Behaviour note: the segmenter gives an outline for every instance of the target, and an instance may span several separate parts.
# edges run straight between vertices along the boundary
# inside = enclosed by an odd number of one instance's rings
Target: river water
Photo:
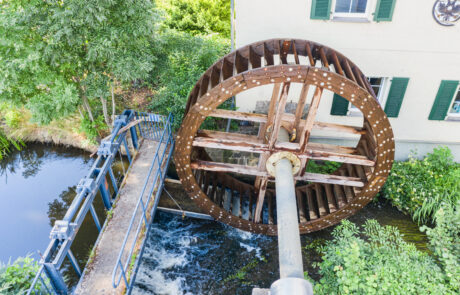
[[[278,279],[278,258],[276,238],[247,233],[216,222],[189,219],[163,213],[158,213],[150,230],[146,248],[140,263],[133,294],[250,294],[253,287],[268,288],[272,282]],[[39,258],[38,251],[44,251],[49,242],[49,232],[55,220],[62,218],[76,194],[75,189],[80,179],[86,175],[94,161],[89,154],[76,149],[29,143],[23,151],[12,153],[0,163],[0,261],[4,263],[30,253],[34,258]],[[407,241],[412,242],[421,250],[426,251],[427,238],[410,219],[389,205],[379,204],[371,204],[349,219],[358,224],[362,224],[369,218],[377,219],[381,224],[397,226]],[[82,268],[96,239],[98,232],[89,214],[76,237],[72,249]],[[317,244],[331,238],[332,227],[302,237],[302,245]],[[317,278],[316,270],[310,266],[320,259],[314,251],[305,249],[303,257],[305,268],[313,278]],[[96,196],[95,205],[101,224],[105,219],[106,214],[100,196]],[[71,284],[75,284],[77,279],[66,263],[63,269]],[[114,170],[120,178],[121,161]]]
[[[62,219],[76,194],[76,187],[80,179],[87,175],[95,159],[90,157],[88,152],[72,148],[39,144],[28,144],[22,151],[14,151],[0,162],[0,262],[5,263],[12,261],[19,257],[29,255],[36,259],[40,259],[39,251],[44,252],[50,240],[49,234],[55,220]],[[71,248],[81,267],[84,267],[85,263],[98,235],[98,231],[89,213],[81,227]],[[105,221],[106,213],[99,193],[95,198],[94,205],[101,224]],[[64,272],[70,284],[75,284],[78,280],[74,270],[70,269],[66,258],[63,266]],[[114,173],[119,180],[122,173],[121,160],[114,164]]]
[[[216,222],[190,219],[159,212],[151,228],[145,251],[142,257],[134,288],[132,294],[188,294],[220,294],[225,295],[250,294],[253,287],[269,288],[272,282],[279,278],[277,238],[247,233]],[[398,227],[406,241],[414,243],[421,251],[426,251],[427,239],[425,235],[420,232],[418,227],[409,217],[404,215],[391,206],[383,204],[370,204],[349,220],[361,225],[369,218],[377,219],[382,225],[390,225]],[[302,246],[311,245],[317,245],[331,238],[332,227],[301,237]],[[313,279],[318,279],[317,270],[311,266],[313,262],[319,262],[320,258],[314,250],[307,250],[303,249],[304,268]]]

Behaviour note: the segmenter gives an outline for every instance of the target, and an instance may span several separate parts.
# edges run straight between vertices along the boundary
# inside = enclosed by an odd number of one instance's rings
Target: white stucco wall
[[[367,76],[388,77],[409,77],[410,79],[398,118],[390,118],[397,143],[400,147],[397,157],[404,158],[411,148],[417,148],[417,144],[421,143],[419,150],[428,150],[427,145],[447,144],[453,149],[457,159],[460,160],[460,121],[432,121],[428,119],[441,80],[460,80],[460,20],[455,26],[447,27],[437,24],[432,16],[433,0],[397,0],[392,21],[375,23],[370,15],[370,22],[348,22],[329,20],[310,20],[311,0],[236,0],[236,20],[235,25],[236,47],[261,40],[273,38],[295,38],[306,39],[321,43],[339,51],[356,63]],[[354,117],[330,116],[332,94],[323,98],[316,120],[320,121],[350,124],[358,124],[361,119]],[[256,101],[270,98],[270,90],[256,90],[251,93],[238,96],[236,102],[240,110],[249,111],[253,110]],[[370,0],[371,12],[375,10],[376,0]],[[295,90],[292,95],[297,95]]]

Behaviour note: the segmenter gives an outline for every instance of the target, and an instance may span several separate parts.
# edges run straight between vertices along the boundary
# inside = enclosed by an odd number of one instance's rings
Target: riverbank
[[[29,111],[23,108],[19,111],[21,115],[11,124],[4,124],[0,126],[3,130],[3,133],[13,140],[19,140],[25,143],[39,143],[57,145],[67,147],[77,148],[91,153],[97,150],[98,143],[90,140],[80,129],[81,121],[80,117],[78,114],[52,121],[49,125],[41,125],[31,122],[31,115]]]

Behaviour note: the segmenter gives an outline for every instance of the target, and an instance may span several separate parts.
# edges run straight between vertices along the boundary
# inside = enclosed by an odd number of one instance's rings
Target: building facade
[[[452,151],[457,161],[460,161],[460,21],[452,21],[450,26],[442,25],[436,21],[434,14],[445,8],[440,0],[441,8],[433,9],[437,0],[237,0],[235,8],[235,43],[237,47],[261,40],[275,38],[294,38],[311,40],[338,50],[357,64],[369,79],[381,105],[390,119],[394,132],[396,144],[396,159],[405,160],[413,149],[420,157],[440,145],[447,145]],[[362,114],[346,101],[333,93],[324,94],[317,116],[318,121],[337,123],[358,126],[362,123]],[[266,86],[237,95],[236,104],[240,111],[254,111],[270,98],[271,92]],[[332,135],[315,132],[312,136],[318,140],[336,142],[353,142],[353,138],[344,137],[339,134]],[[289,92],[289,100],[295,103],[300,90],[300,85]],[[460,1],[452,1],[454,10],[458,8],[460,14]]]

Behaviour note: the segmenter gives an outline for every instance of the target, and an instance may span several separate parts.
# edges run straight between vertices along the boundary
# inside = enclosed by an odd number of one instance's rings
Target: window
[[[356,17],[358,18],[367,17],[367,14],[368,0],[336,0],[335,3],[334,13],[334,17]]]
[[[460,87],[459,87],[454,98],[452,105],[449,111],[448,116],[455,117],[460,117]]]
[[[381,106],[384,107],[386,98],[387,96],[386,94],[387,90],[388,78],[382,77],[367,77],[368,80]],[[354,105],[350,104],[350,114],[358,113],[360,114],[361,113]]]

